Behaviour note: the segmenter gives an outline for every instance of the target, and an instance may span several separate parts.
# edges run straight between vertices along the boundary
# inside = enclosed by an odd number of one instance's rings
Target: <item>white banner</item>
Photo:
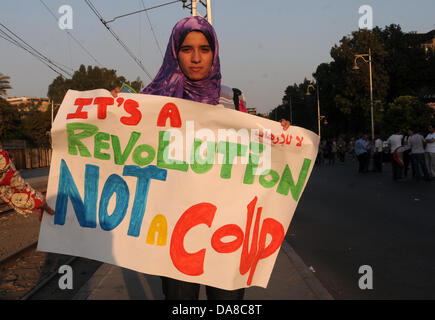
[[[310,131],[293,126],[284,131],[278,122],[217,106],[208,105],[181,99],[139,94],[121,93],[118,98],[113,98],[108,91],[103,89],[83,92],[68,90],[53,124],[52,133],[53,152],[46,200],[56,211],[55,216],[44,215],[37,250],[90,258],[149,274],[209,285],[227,290],[253,286],[267,287],[279,249],[311,172],[318,151],[319,137]]]

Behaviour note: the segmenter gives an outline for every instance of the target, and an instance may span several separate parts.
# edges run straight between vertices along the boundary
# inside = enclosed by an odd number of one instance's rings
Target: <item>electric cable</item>
[[[163,54],[160,46],[158,41],[154,30],[150,19],[148,13],[148,11],[145,11],[150,27],[156,44],[159,50],[162,57],[163,59]],[[143,8],[146,9],[145,5],[143,1],[144,0],[141,0]]]
[[[102,16],[91,2],[90,0],[84,0],[85,2],[99,19],[112,35],[124,49],[136,63],[146,74],[149,78],[150,80],[154,80],[150,74],[145,68],[142,63],[133,53],[128,47],[119,37],[111,28],[107,26],[107,22],[104,20]]]
[[[103,67],[103,66],[88,50],[81,44],[79,40],[77,40],[66,28],[64,31],[83,49],[96,63],[98,65],[101,67]],[[43,5],[46,8],[56,21],[58,21],[58,19],[51,9],[45,4],[43,0],[40,0],[40,1]]]
[[[10,34],[0,28],[0,37],[26,51],[46,65],[51,69],[63,77],[65,77],[65,74],[72,77],[72,74],[58,65],[64,66],[65,68],[69,68],[47,57],[30,45],[20,37],[17,35],[10,29],[0,22],[0,26],[7,30]]]

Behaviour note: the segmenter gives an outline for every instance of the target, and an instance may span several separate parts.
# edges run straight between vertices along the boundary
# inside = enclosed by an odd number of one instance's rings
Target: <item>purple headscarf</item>
[[[158,73],[154,79],[141,93],[149,94],[182,98],[213,105],[217,105],[219,101],[221,82],[220,63],[218,51],[218,42],[216,34],[213,28],[206,19],[196,16],[181,19],[174,27],[168,44],[163,63]],[[206,78],[196,81],[191,81],[184,75],[178,62],[178,52],[187,34],[192,31],[201,31],[207,39],[213,51],[213,60],[211,69],[209,74]]]

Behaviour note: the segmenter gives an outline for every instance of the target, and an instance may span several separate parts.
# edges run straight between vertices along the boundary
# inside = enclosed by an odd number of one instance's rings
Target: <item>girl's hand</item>
[[[284,119],[281,119],[280,124],[281,122],[281,126],[282,126],[284,131],[288,129],[290,126],[291,125],[289,121]]]
[[[115,98],[117,98],[118,94],[122,91],[120,91],[120,87],[118,86],[116,87],[112,90],[111,91],[112,96]]]

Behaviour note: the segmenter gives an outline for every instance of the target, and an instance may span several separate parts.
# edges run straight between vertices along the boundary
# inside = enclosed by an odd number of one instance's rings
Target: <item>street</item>
[[[315,167],[297,208],[286,236],[287,240],[309,268],[313,267],[316,276],[335,299],[435,299],[435,254],[435,216],[434,203],[435,181],[418,183],[411,180],[400,182],[393,182],[391,163],[384,163],[383,173],[358,174],[358,161],[346,159],[345,165],[339,162],[332,166]],[[358,283],[360,278],[366,273],[359,274],[358,269],[364,265],[370,266],[373,271],[373,289],[360,290]]]

